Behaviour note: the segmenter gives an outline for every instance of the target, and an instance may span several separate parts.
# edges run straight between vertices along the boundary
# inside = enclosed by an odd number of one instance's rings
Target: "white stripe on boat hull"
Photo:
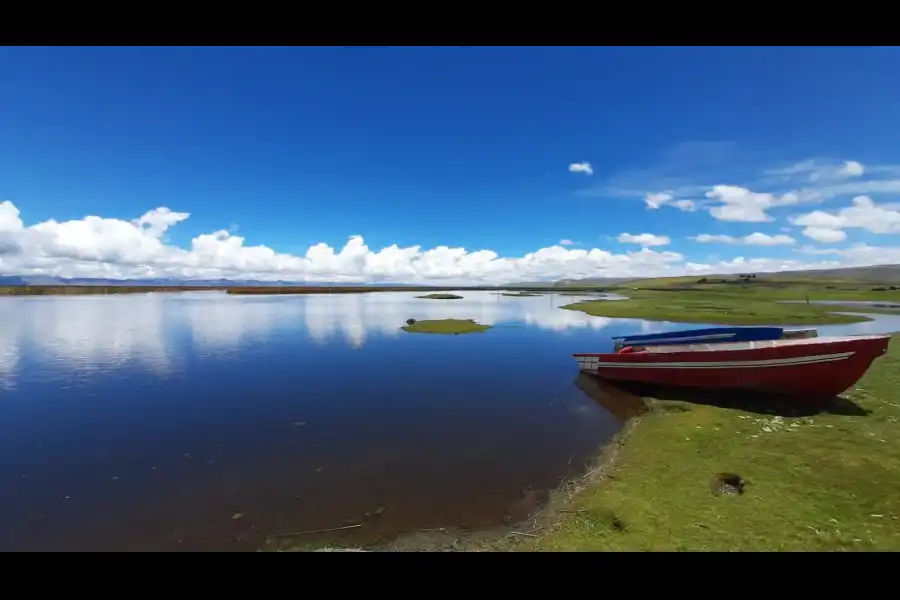
[[[679,362],[601,362],[590,357],[580,357],[576,359],[582,369],[613,368],[660,369],[672,368],[687,369],[724,369],[747,368],[760,368],[803,365],[841,361],[850,358],[856,352],[846,352],[834,354],[775,359],[728,361],[705,362],[701,361]]]

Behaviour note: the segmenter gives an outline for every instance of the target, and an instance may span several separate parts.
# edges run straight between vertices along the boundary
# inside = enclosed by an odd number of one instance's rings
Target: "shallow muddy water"
[[[682,328],[686,325],[600,318],[557,308],[580,298],[554,296],[506,297],[486,292],[459,292],[463,300],[422,300],[412,293],[253,297],[201,292],[97,297],[0,297],[0,423],[0,550],[246,550],[259,548],[267,535],[365,524],[353,533],[362,541],[385,539],[421,528],[490,526],[512,517],[525,499],[580,471],[628,416],[596,401],[578,383],[572,352],[609,350],[612,335]],[[405,319],[472,318],[497,327],[485,333],[454,336],[403,333]],[[877,315],[875,322],[820,328],[823,334],[900,330],[900,316]]]

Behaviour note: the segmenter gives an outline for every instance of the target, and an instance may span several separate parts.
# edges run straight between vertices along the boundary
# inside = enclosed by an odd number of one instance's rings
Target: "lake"
[[[229,296],[221,292],[97,296],[0,298],[0,512],[0,551],[251,550],[261,547],[267,535],[365,524],[352,533],[361,544],[421,529],[453,526],[484,527],[520,517],[514,509],[529,492],[548,490],[584,469],[622,422],[578,388],[572,352],[610,350],[610,336],[682,328],[684,324],[601,318],[557,308],[578,298],[561,296],[505,297],[489,292],[460,292],[463,300],[424,300],[411,293],[286,296]],[[455,336],[411,334],[400,331],[406,319],[471,318],[497,327],[485,333]],[[822,334],[900,331],[900,315],[874,315],[874,322],[820,328]]]

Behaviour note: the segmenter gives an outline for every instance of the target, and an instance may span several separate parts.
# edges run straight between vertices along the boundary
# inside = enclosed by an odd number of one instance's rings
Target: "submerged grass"
[[[480,324],[471,319],[444,319],[440,320],[430,320],[416,321],[401,328],[405,331],[412,333],[458,334],[482,332],[491,329],[491,326]]]
[[[512,547],[518,550],[900,550],[900,444],[896,443],[900,427],[900,335],[894,335],[891,348],[845,398],[819,409],[795,403],[744,404],[729,394],[690,402],[661,394],[650,402],[652,409],[631,423],[600,469],[579,484],[569,498],[562,494],[552,501],[542,535],[522,540]],[[730,473],[744,480],[743,493],[721,493],[728,490],[717,477]]]

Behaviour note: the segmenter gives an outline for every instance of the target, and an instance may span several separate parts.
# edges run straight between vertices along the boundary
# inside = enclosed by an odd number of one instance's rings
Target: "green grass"
[[[518,550],[900,550],[900,397],[900,335],[895,335],[890,349],[846,397],[869,414],[836,414],[820,413],[809,416],[786,416],[661,399],[651,400],[652,410],[634,421],[604,466],[570,497],[559,496],[550,504],[542,535],[513,545]],[[735,472],[749,482],[743,495],[720,495],[711,485],[717,473]]]
[[[564,309],[581,311],[594,316],[621,318],[637,318],[650,320],[695,323],[752,325],[757,324],[799,325],[860,322],[870,320],[862,316],[833,314],[834,308],[811,305],[777,304],[771,301],[742,300],[737,298],[713,298],[679,297],[667,293],[665,297],[638,298],[627,300],[607,301],[603,300],[580,302],[563,306]],[[861,311],[858,307],[851,310]]]
[[[614,290],[628,296],[628,300],[608,301],[604,300],[577,302],[561,308],[581,311],[596,316],[718,324],[766,324],[805,325],[861,322],[869,319],[861,316],[837,315],[833,311],[849,310],[891,314],[898,312],[888,309],[825,306],[812,304],[781,304],[776,301],[791,300],[872,300],[888,302],[900,302],[900,290],[873,291],[874,284],[859,284],[851,282],[761,282],[749,284],[691,284],[682,278],[669,278],[633,283],[643,283],[645,287],[630,288],[623,286]]]
[[[455,334],[461,334],[482,332],[491,329],[491,326],[480,324],[471,319],[444,319],[442,320],[432,320],[416,321],[410,325],[403,326],[402,329],[407,332],[414,333]]]
[[[462,299],[463,297],[458,295],[447,293],[433,293],[425,295],[415,297],[422,299],[438,299],[447,300],[458,299]]]

